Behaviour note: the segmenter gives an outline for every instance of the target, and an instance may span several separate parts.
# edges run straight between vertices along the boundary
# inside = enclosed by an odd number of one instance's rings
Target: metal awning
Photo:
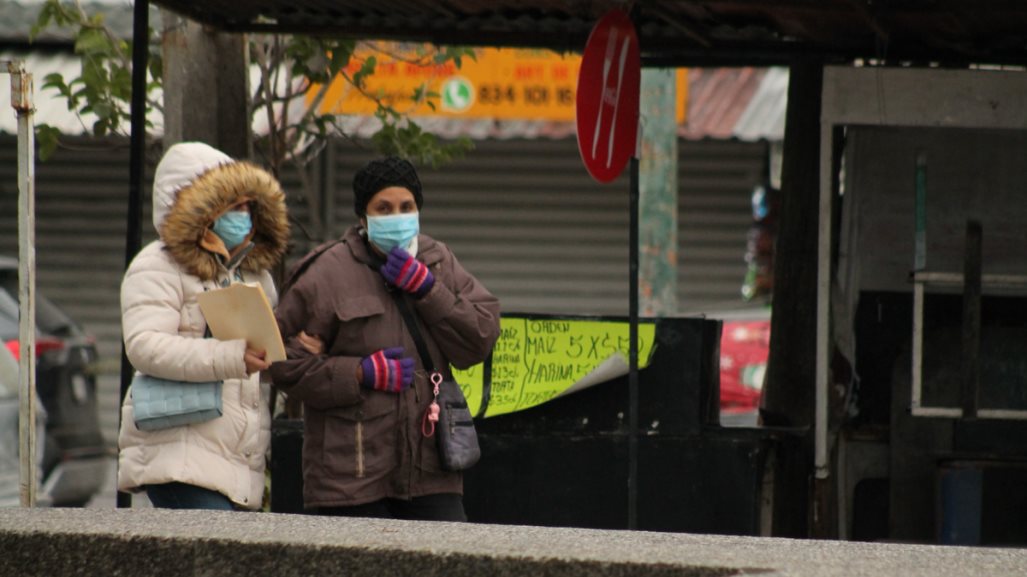
[[[788,74],[786,68],[725,68],[690,69],[688,80],[688,120],[678,128],[679,136],[692,140],[705,138],[780,141],[783,137]],[[437,117],[421,117],[416,120],[424,130],[444,138],[468,137],[472,139],[500,138],[566,138],[575,135],[575,123],[540,120],[498,120],[489,118],[469,119]],[[89,134],[95,116],[85,115],[81,119],[67,107],[67,101],[52,90],[37,89],[34,101],[37,118],[67,135]],[[26,51],[0,51],[0,60],[21,60],[38,80],[52,73],[59,73],[65,78],[74,78],[81,74],[80,58],[68,52]],[[339,117],[343,134],[368,139],[380,128],[380,121],[375,116],[354,116]],[[16,134],[18,120],[12,115],[0,115],[0,133]],[[256,115],[253,130],[259,134],[266,134],[266,116]],[[163,119],[151,114],[153,134],[163,133]],[[10,106],[9,94],[0,91],[0,110]],[[254,66],[251,82],[255,82],[257,71]],[[161,99],[158,92],[153,98]]]
[[[399,39],[447,44],[547,47],[559,51],[580,51],[596,20],[611,8],[629,9],[639,35],[643,64],[667,66],[782,65],[797,57],[810,57],[839,62],[866,59],[961,66],[970,63],[1021,64],[1027,60],[1027,5],[1018,0],[892,0],[883,3],[859,0],[655,0],[646,3],[613,0],[353,0],[338,2],[331,0],[206,0],[159,0],[155,3],[192,19],[228,32],[312,33],[359,38]]]

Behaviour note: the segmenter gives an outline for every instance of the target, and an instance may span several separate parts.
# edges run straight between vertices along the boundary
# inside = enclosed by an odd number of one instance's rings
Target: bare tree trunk
[[[245,35],[212,32],[192,21],[164,10],[162,14],[165,30],[163,35],[165,124],[164,131],[164,146],[183,141],[202,141],[237,159],[248,159],[252,157],[252,141],[250,128],[247,44]]]

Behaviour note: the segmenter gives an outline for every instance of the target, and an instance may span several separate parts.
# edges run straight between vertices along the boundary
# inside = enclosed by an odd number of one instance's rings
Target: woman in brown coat
[[[303,478],[305,508],[324,514],[438,520],[466,520],[462,503],[462,475],[442,469],[435,439],[422,434],[422,420],[432,401],[432,388],[392,293],[397,290],[413,312],[435,366],[448,377],[449,367],[465,368],[486,360],[499,334],[499,301],[461,266],[447,246],[419,232],[418,215],[423,203],[421,184],[413,166],[404,159],[390,157],[370,162],[354,176],[355,209],[360,224],[350,228],[340,240],[311,252],[294,267],[276,312],[282,335],[301,335],[286,342],[289,360],[272,364],[272,380],[291,397],[301,400],[304,406]],[[310,354],[302,341],[322,341],[324,354]]]

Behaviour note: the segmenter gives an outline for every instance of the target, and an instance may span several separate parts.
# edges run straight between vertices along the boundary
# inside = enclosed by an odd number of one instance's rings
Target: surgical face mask
[[[395,247],[402,247],[410,253],[419,231],[419,216],[417,212],[380,216],[366,216],[369,240],[383,252],[387,254]]]
[[[244,241],[252,228],[251,214],[246,211],[231,211],[226,213],[217,219],[212,227],[214,232],[220,237],[228,249],[232,250]]]

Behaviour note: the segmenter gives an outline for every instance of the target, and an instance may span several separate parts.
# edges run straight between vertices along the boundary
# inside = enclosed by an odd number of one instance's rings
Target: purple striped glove
[[[379,271],[388,283],[419,298],[427,294],[434,284],[434,277],[426,265],[417,260],[402,248],[396,247],[391,250],[385,263]]]
[[[377,351],[361,360],[362,375],[361,386],[367,389],[397,393],[409,387],[413,380],[415,361],[411,358],[403,356],[404,349],[400,346]]]

